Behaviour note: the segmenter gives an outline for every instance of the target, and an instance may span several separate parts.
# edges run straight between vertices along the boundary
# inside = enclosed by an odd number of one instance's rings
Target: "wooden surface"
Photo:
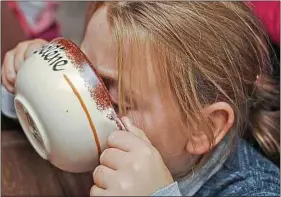
[[[26,138],[22,131],[3,130],[1,134],[2,162],[2,196],[89,196],[89,192],[92,185],[91,173],[79,174],[75,174],[64,172],[53,166],[47,161],[42,159],[34,150]]]

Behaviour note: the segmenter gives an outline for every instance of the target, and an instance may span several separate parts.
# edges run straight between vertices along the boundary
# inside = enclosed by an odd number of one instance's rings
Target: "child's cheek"
[[[147,128],[147,124],[145,120],[147,115],[143,110],[129,109],[127,112],[126,116],[130,119],[135,126],[141,129],[145,132],[145,128]]]

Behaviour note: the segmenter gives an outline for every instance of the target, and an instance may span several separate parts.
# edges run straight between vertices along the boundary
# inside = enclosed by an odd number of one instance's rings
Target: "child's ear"
[[[186,149],[189,153],[199,155],[206,153],[213,147],[220,143],[224,137],[231,128],[233,126],[234,120],[234,112],[232,108],[228,103],[224,102],[217,102],[207,107],[202,110],[203,117],[204,117],[206,121],[211,121],[212,129],[210,127],[207,131],[196,130],[192,132],[193,134],[190,139],[187,143],[186,145]],[[206,134],[209,132],[213,132],[214,140],[211,148],[210,143]]]

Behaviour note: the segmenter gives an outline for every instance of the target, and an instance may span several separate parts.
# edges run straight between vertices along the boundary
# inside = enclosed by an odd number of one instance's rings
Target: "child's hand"
[[[37,49],[41,47],[45,44],[47,43],[47,41],[40,39],[33,39],[35,40],[30,40],[19,43],[15,48],[11,50],[6,53],[3,61],[2,70],[2,82],[5,87],[9,92],[13,93],[14,91],[14,87],[16,75],[19,69],[19,68],[23,62],[33,51],[33,50]]]
[[[129,132],[125,131],[117,131],[111,134],[108,140],[108,146],[110,147],[103,152],[100,158],[100,165],[94,170],[93,177],[95,185],[91,188],[90,195],[93,196],[136,196],[147,196],[156,192],[156,191],[173,183],[173,178],[165,165],[158,151],[153,147],[143,131],[133,125],[128,118],[123,118],[123,122]]]

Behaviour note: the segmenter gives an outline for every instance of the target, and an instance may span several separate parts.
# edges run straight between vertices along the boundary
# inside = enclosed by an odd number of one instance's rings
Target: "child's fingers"
[[[47,41],[40,39],[34,39],[36,40],[27,41],[19,43],[16,48],[6,53],[3,61],[2,70],[2,81],[4,86],[9,92],[13,93],[14,91],[14,87],[16,76],[17,73],[21,65],[29,54],[33,52],[34,50],[39,48],[43,46],[43,45],[47,43]]]
[[[112,132],[108,138],[108,140],[107,144],[109,148],[114,148],[119,149],[124,151],[129,152],[135,149],[137,149],[143,145],[143,140],[142,140],[138,137],[132,133],[126,131],[120,130],[121,131],[116,131]]]
[[[12,85],[12,87],[15,81],[16,74],[14,68],[14,60],[15,50],[14,50],[7,52],[5,55],[2,67],[2,72],[3,82],[5,86]]]
[[[100,157],[100,164],[110,168],[114,170],[117,170],[121,168],[125,164],[129,162],[127,161],[126,160],[126,154],[128,154],[128,153],[123,151],[119,149],[113,148],[109,148],[104,150]]]
[[[28,41],[20,43],[18,45],[15,50],[16,50],[15,54],[15,58],[14,67],[16,73],[17,73],[21,65],[27,57],[29,57],[34,51],[35,50],[42,47],[43,45],[47,43],[47,41],[40,39],[36,39],[34,40]]]
[[[6,76],[5,72],[5,68],[3,65],[2,70],[2,74],[3,72],[2,77],[2,82],[4,87],[11,93],[15,92],[14,91],[14,87],[11,85],[10,84],[7,79]]]
[[[93,186],[92,187],[90,191],[90,196],[107,196],[106,193],[108,192],[106,190],[99,187],[95,185]]]
[[[98,165],[100,166],[96,167],[93,173],[93,179],[95,184],[99,187],[104,189],[108,189],[111,185],[114,185],[115,177],[115,173],[116,171],[107,167],[103,165]]]
[[[42,46],[49,42],[46,41],[41,39],[37,39],[35,40],[31,43],[29,45],[27,49],[24,54],[24,60],[28,58],[34,51],[41,48]]]
[[[133,124],[128,117],[122,117],[121,119],[124,125],[128,131],[134,134],[143,140],[149,143],[151,143],[149,139],[147,137],[145,133],[140,129],[134,125]]]
[[[24,57],[25,51],[26,51],[28,47],[28,43],[22,42],[24,43],[19,43],[16,48],[15,51],[14,62],[13,66],[14,64],[14,69],[16,73],[17,73],[21,65],[24,61]]]

